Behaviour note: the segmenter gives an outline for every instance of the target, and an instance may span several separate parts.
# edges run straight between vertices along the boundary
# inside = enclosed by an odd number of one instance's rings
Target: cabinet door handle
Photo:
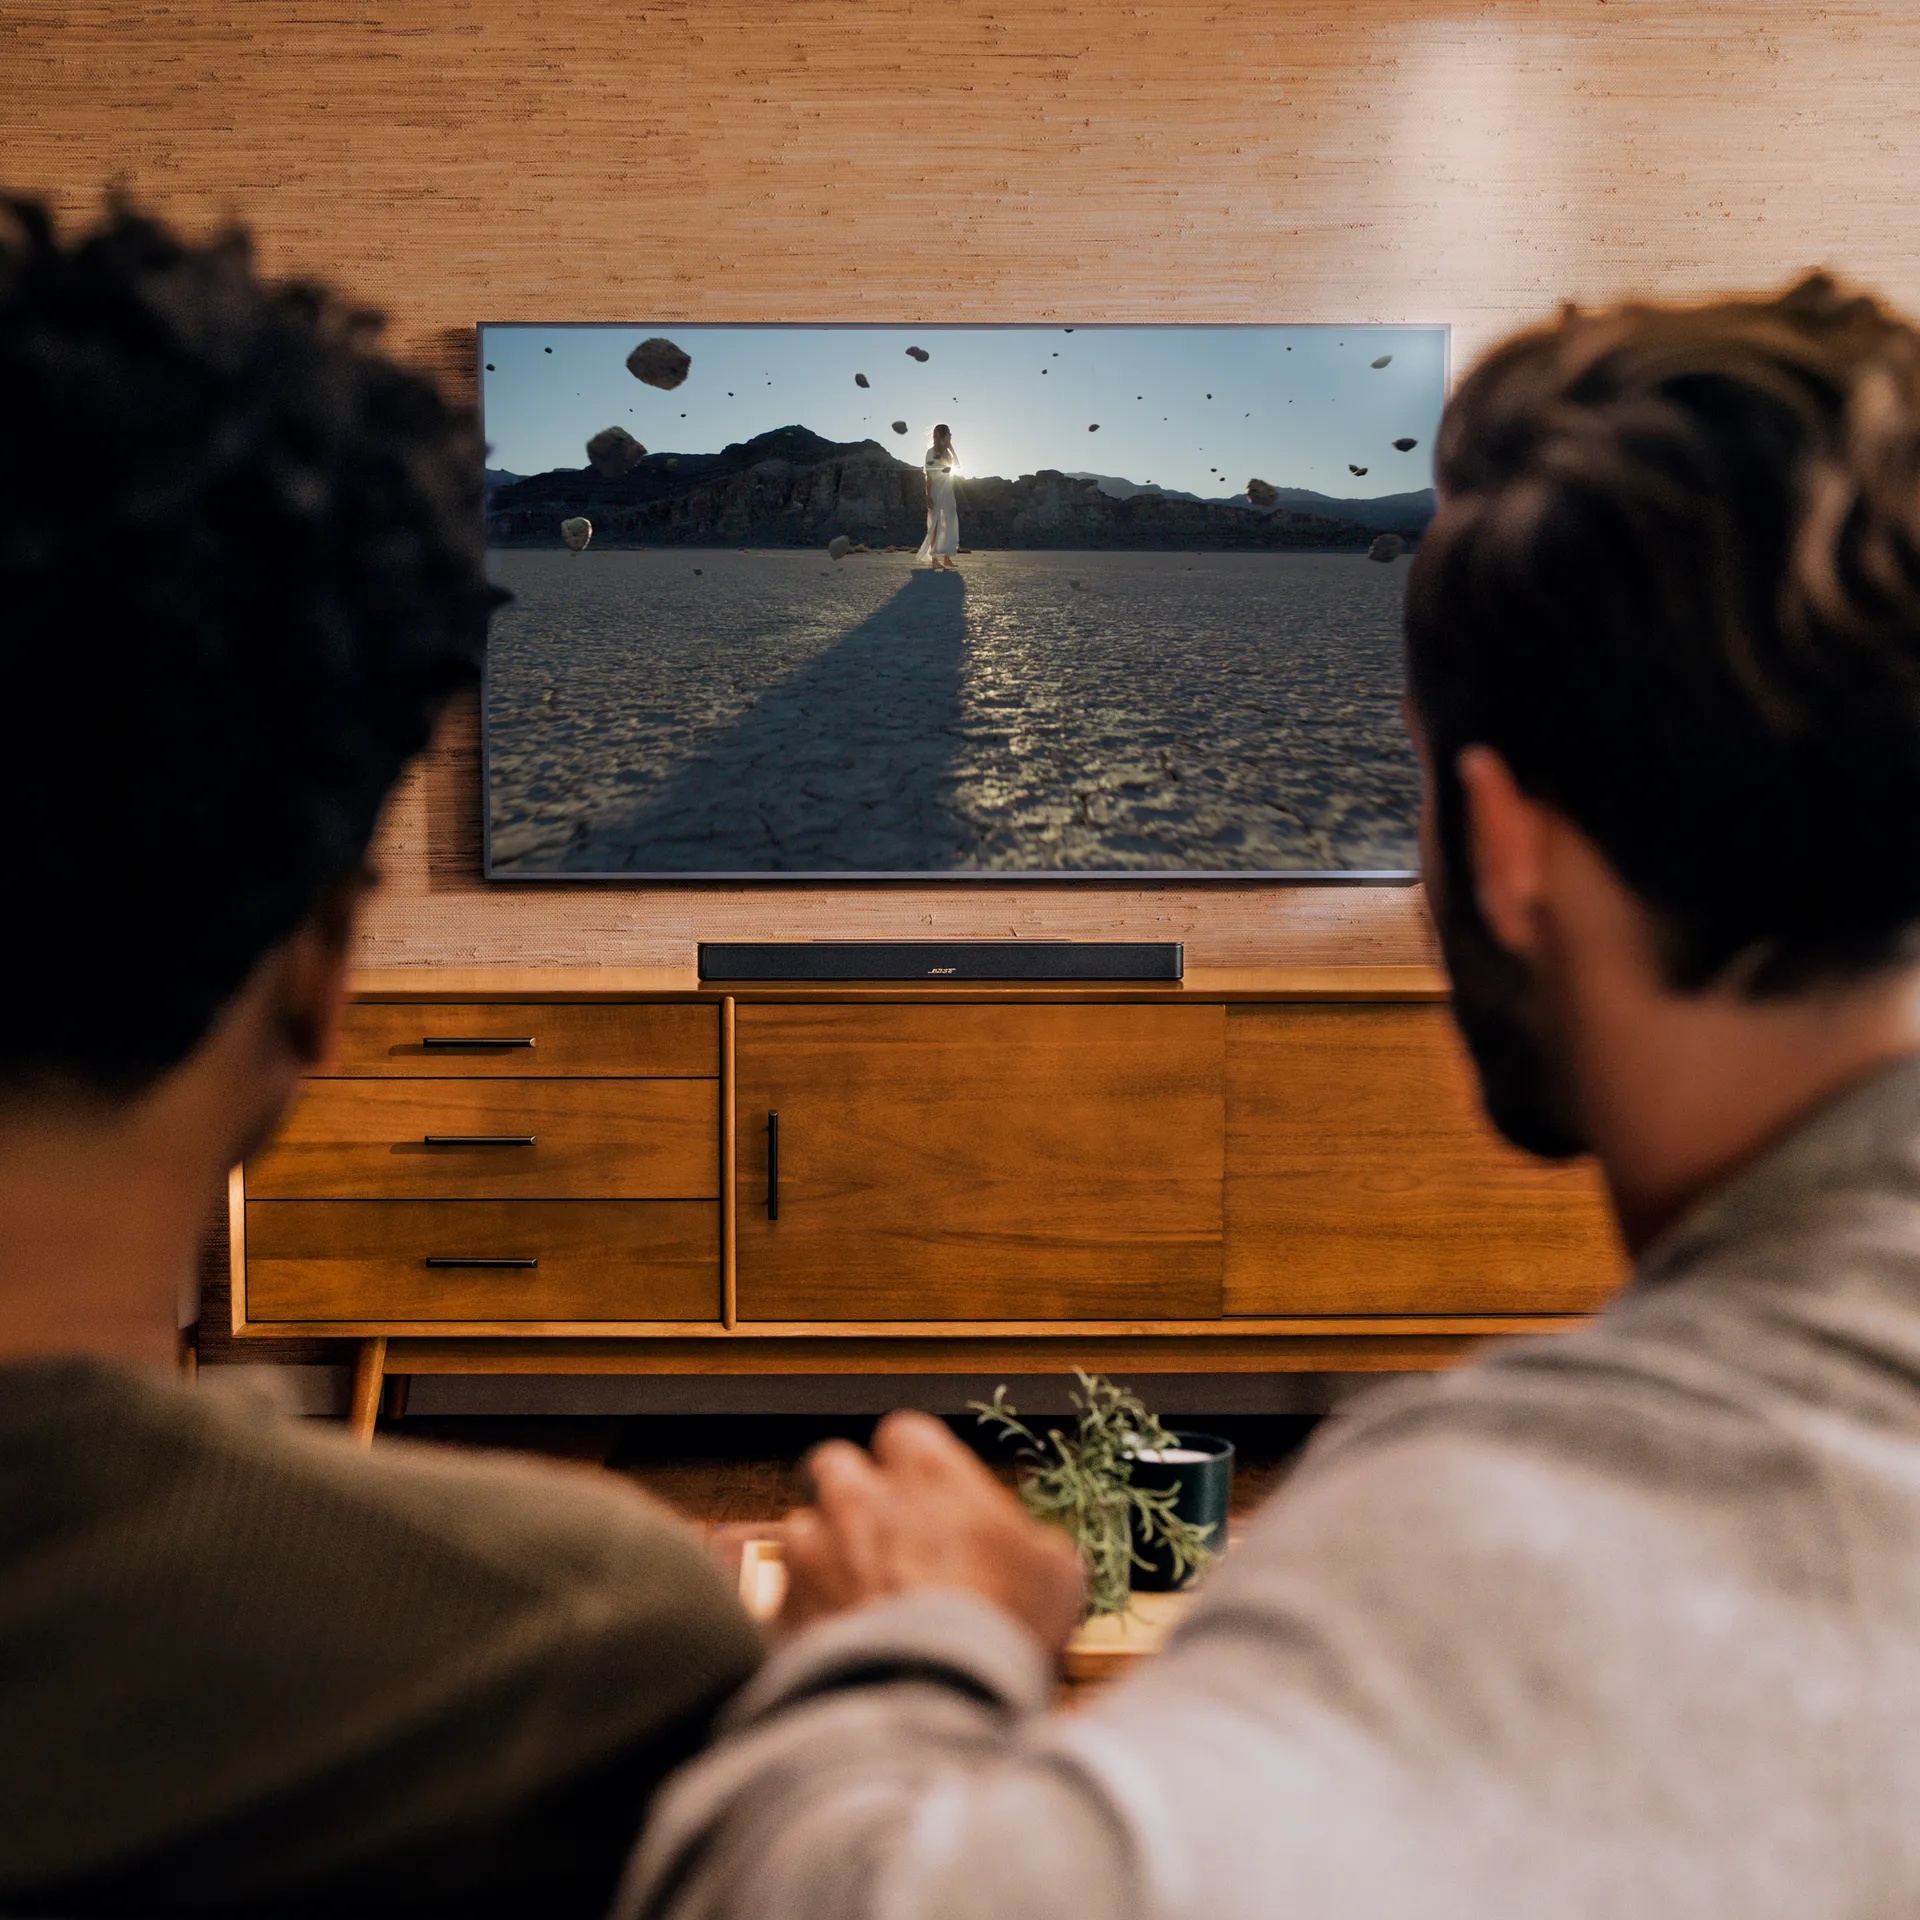
[[[421,1044],[424,1049],[477,1050],[531,1049],[536,1045],[533,1037],[459,1036],[422,1036]]]
[[[456,1256],[426,1256],[424,1264],[431,1269],[468,1268],[526,1270],[536,1269],[540,1263],[537,1258],[528,1257]]]
[[[532,1134],[497,1134],[451,1135],[429,1134],[423,1137],[423,1144],[432,1147],[533,1147],[536,1143],[536,1136]]]
[[[767,1122],[767,1219],[776,1221],[779,1216],[779,1116],[777,1111],[769,1110]]]

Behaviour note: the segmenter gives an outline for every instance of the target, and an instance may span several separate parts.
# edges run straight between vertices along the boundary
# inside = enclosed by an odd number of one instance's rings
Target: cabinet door
[[[1224,1136],[1224,1008],[955,1004],[740,1007],[737,1018],[738,1312],[744,1321],[1180,1319],[1220,1313]],[[778,1219],[769,1217],[768,1114],[778,1117]]]
[[[1480,1112],[1471,1069],[1443,1006],[1321,1006],[1234,1008],[1229,1016],[1228,1246],[1225,1291],[1229,1315],[1572,1313],[1596,1307],[1625,1275],[1596,1176],[1588,1165],[1549,1167],[1510,1148],[1495,1136]]]

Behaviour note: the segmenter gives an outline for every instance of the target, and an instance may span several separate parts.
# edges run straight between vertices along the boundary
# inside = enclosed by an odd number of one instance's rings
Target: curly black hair
[[[381,804],[448,697],[476,677],[496,592],[485,579],[481,513],[483,451],[473,416],[376,350],[379,321],[317,285],[264,282],[241,230],[196,243],[121,205],[68,241],[39,202],[9,200],[0,227],[0,678],[6,739],[0,753],[0,898],[6,990],[0,993],[0,1083],[59,1081],[116,1095],[138,1091],[188,1055],[261,958],[362,864]]]
[[[1469,743],[1494,746],[1524,788],[1580,825],[1659,919],[1671,985],[1693,992],[1723,981],[1759,998],[1864,976],[1914,956],[1920,917],[1920,330],[1875,300],[1815,274],[1775,296],[1563,314],[1494,350],[1450,402],[1437,445],[1438,512],[1416,555],[1407,604],[1409,685],[1431,744],[1436,817],[1447,868],[1465,874],[1464,824],[1454,758]]]

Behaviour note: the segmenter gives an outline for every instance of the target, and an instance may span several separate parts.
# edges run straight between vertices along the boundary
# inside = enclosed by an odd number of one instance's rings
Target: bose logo
[[[957,972],[957,967],[953,966],[933,967],[928,970],[929,975],[950,975]]]

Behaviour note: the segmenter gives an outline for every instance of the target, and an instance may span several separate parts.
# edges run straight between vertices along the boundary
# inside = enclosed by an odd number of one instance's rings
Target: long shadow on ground
[[[708,742],[662,792],[624,823],[603,827],[565,862],[575,870],[752,871],[916,870],[960,865],[973,836],[950,809],[966,634],[965,585],[958,573],[915,572],[892,598],[812,662],[769,691],[732,728]]]

